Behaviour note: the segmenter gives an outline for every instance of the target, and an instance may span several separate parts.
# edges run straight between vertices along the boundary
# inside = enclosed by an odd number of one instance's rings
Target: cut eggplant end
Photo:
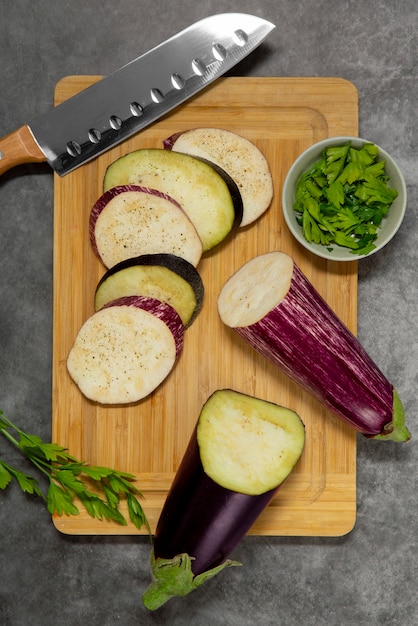
[[[303,451],[305,440],[305,428],[299,416],[288,408],[235,391],[227,389],[214,392],[202,408],[197,427],[197,437],[202,465],[205,472],[218,485],[235,492],[251,495],[259,495],[277,488],[293,470]]]
[[[184,328],[176,311],[166,304],[157,302],[151,298],[123,298],[110,303],[87,319],[79,331],[67,359],[67,369],[72,379],[87,398],[101,404],[126,404],[139,401],[154,391],[170,373],[175,364],[183,343]]]
[[[95,311],[99,310],[106,304],[120,297],[136,295],[148,296],[169,304],[177,311],[185,327],[189,327],[196,318],[203,305],[204,291],[203,282],[199,273],[195,267],[185,259],[172,254],[162,254],[143,255],[131,259],[127,259],[110,268],[101,279],[96,289],[94,301]]]
[[[288,255],[275,251],[253,258],[236,271],[225,283],[218,296],[218,312],[222,323],[231,328],[259,353],[268,359],[295,382],[318,399],[322,405],[333,412],[359,432],[368,437],[398,441],[407,441],[410,437],[409,431],[405,428],[403,407],[392,385],[355,336],[336,314]]]
[[[405,424],[405,411],[397,391],[393,387],[393,419],[391,423],[386,426],[382,433],[369,437],[374,439],[398,442],[408,442],[411,438],[411,434]]]
[[[257,322],[266,316],[279,302],[285,298],[290,288],[294,266],[294,262],[288,255],[278,252],[269,252],[253,258],[233,274],[224,285],[218,297],[218,312],[223,323],[232,328],[248,326]]]
[[[302,453],[305,441],[304,425],[296,413],[273,403],[230,389],[221,389],[214,392],[203,405],[197,424],[168,494],[155,531],[153,551],[151,559],[152,582],[144,597],[144,604],[151,609],[157,608],[171,597],[185,595],[227,567],[240,564],[229,559],[229,555],[246,534],[262,511],[266,508],[280,486],[294,468]]]
[[[171,559],[154,558],[153,553],[151,556],[151,562],[152,582],[142,597],[143,603],[148,610],[153,611],[159,608],[169,600],[174,597],[184,597],[201,585],[207,580],[215,576],[226,568],[233,566],[239,566],[242,564],[236,561],[228,560],[220,565],[198,575],[194,576],[191,566],[192,559],[187,553],[177,555]]]

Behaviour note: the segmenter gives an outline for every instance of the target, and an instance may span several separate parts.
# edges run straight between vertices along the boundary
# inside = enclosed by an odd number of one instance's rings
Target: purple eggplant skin
[[[142,598],[146,609],[155,610],[172,597],[186,595],[227,567],[241,564],[229,559],[229,555],[250,529],[293,470],[303,451],[305,442],[305,428],[298,415],[289,409],[228,388],[213,393],[203,407],[166,499],[155,530],[151,563],[152,581]]]
[[[159,519],[154,538],[154,558],[170,559],[181,553],[188,553],[192,558],[192,572],[196,576],[223,563],[236,546],[243,538],[276,493],[279,487],[262,494],[254,496],[231,491],[219,485],[205,474],[200,458],[195,429],[172,485]]]
[[[179,315],[171,305],[148,296],[122,296],[104,305],[101,309],[110,308],[113,306],[132,306],[140,308],[150,313],[164,322],[171,332],[175,343],[176,351],[176,357],[178,358],[182,351],[184,346],[184,327]]]
[[[163,145],[164,149],[168,150],[172,150],[173,147],[176,141],[185,131],[181,131],[176,133],[175,133],[168,137],[163,140]]]
[[[292,379],[318,398],[320,402],[366,437],[401,442],[408,441],[411,436],[404,422],[404,409],[396,391],[362,346],[358,340],[336,315],[295,263],[290,288],[286,296],[262,319],[248,326],[234,327],[235,331],[255,349],[276,365]]]
[[[248,495],[232,491],[219,485],[205,474],[200,458],[196,426],[168,494],[155,531],[151,561],[152,581],[142,597],[144,606],[151,611],[156,610],[173,597],[187,595],[192,591],[227,567],[242,565],[227,558],[237,544],[241,541],[256,519],[274,496],[280,486],[259,495]]]

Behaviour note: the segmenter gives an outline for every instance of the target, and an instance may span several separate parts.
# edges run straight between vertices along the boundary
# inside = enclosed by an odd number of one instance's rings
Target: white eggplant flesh
[[[243,203],[243,215],[240,226],[247,226],[259,218],[270,206],[273,196],[273,181],[268,162],[264,155],[255,144],[246,138],[234,132],[220,128],[199,127],[177,133],[164,141],[164,148],[205,159],[218,165],[234,179],[240,191]]]
[[[229,389],[215,391],[202,408],[197,427],[197,442],[199,447],[201,463],[206,474],[216,483],[226,489],[248,495],[259,495],[279,487],[293,470],[303,451],[305,440],[305,429],[300,417],[292,410],[258,398]]]
[[[160,190],[178,202],[196,228],[203,246],[204,253],[216,246],[237,229],[242,219],[242,199],[235,181],[218,167],[191,156],[162,149],[139,149],[121,157],[108,166],[103,183],[104,192],[115,186],[126,185],[138,185]]]
[[[90,213],[89,230],[92,247],[105,266],[109,268],[124,260],[144,254],[169,253],[182,257],[195,266],[199,263],[202,253],[202,242],[195,227],[181,207],[173,198],[155,189],[133,185],[126,185],[112,188],[106,192],[97,200]]]
[[[405,413],[397,392],[354,335],[337,316],[289,256],[280,252],[270,252],[254,258],[245,264],[226,281],[218,297],[218,312],[223,323],[233,329],[255,349],[276,365],[287,375],[316,397],[328,408],[365,436],[402,442],[410,440],[410,434],[405,425]]]
[[[112,301],[88,318],[79,331],[67,359],[67,368],[70,375],[83,394],[91,400],[103,404],[117,405],[137,402],[150,394],[162,383],[172,370],[182,350],[184,335],[184,326],[177,312],[169,305],[149,297],[131,296]]]

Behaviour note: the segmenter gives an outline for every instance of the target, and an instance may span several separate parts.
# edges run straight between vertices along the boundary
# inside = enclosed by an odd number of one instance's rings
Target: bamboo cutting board
[[[251,530],[254,535],[339,536],[352,530],[356,515],[356,433],[328,412],[220,323],[216,307],[217,296],[226,279],[240,266],[254,256],[272,250],[281,250],[291,255],[326,300],[352,331],[356,333],[357,313],[357,262],[330,262],[314,257],[295,242],[288,231],[281,213],[281,187],[288,168],[299,154],[311,144],[329,136],[358,134],[358,94],[353,84],[338,78],[237,78],[222,78],[204,92],[134,137],[63,178],[55,176],[54,259],[53,413],[52,418],[53,440],[69,449],[72,454],[91,464],[109,466],[135,474],[137,485],[144,495],[143,507],[154,530],[167,492],[204,402],[217,388],[231,388],[292,408],[298,412],[306,426],[306,447],[300,463]],[[205,257],[198,266],[205,286],[205,305],[196,321],[186,332],[184,350],[175,369],[154,394],[136,405],[125,407],[100,406],[85,399],[71,380],[66,369],[66,359],[77,332],[92,312],[95,287],[106,270],[92,252],[88,234],[89,211],[102,192],[102,182],[107,165],[123,154],[142,147],[161,147],[163,139],[174,132],[198,126],[218,126],[242,134],[257,145],[267,157],[274,177],[275,192],[272,204],[264,216]],[[132,525],[124,526],[92,519],[84,510],[76,517],[53,517],[58,531],[71,534],[142,534]],[[100,77],[70,76],[57,83],[56,105],[94,82]]]

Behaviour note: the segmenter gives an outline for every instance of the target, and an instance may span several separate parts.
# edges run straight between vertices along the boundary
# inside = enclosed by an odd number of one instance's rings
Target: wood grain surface
[[[231,388],[290,407],[298,412],[306,426],[306,447],[300,463],[251,530],[249,534],[287,536],[341,536],[353,528],[356,516],[356,433],[327,411],[220,323],[216,307],[217,296],[226,279],[245,262],[258,254],[273,250],[289,253],[334,310],[355,334],[357,321],[357,262],[330,262],[313,256],[295,242],[286,227],[281,212],[281,189],[284,178],[292,162],[310,144],[330,136],[358,134],[358,94],[353,84],[339,78],[221,78],[195,98],[135,136],[64,177],[55,176],[54,209],[54,302],[52,439],[68,448],[72,454],[92,464],[111,466],[135,474],[137,485],[144,494],[143,505],[153,530],[168,490],[204,401],[217,388]],[[164,138],[174,132],[199,126],[218,126],[241,134],[256,144],[267,157],[274,177],[275,195],[269,210],[259,220],[207,255],[198,266],[206,289],[204,306],[196,321],[186,332],[184,350],[175,369],[154,394],[138,404],[127,406],[100,406],[84,398],[67,373],[66,359],[77,332],[93,311],[94,290],[105,269],[91,250],[88,233],[88,219],[91,208],[102,192],[102,181],[107,166],[118,157],[132,150],[144,147],[161,147]],[[94,520],[82,509],[77,517],[53,517],[56,529],[67,534],[141,534],[131,523],[125,527],[110,522]],[[100,78],[90,76],[69,76],[57,84],[55,98],[56,105]]]

